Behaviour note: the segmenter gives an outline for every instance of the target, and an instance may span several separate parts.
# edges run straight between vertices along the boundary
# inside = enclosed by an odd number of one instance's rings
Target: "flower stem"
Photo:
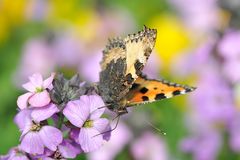
[[[63,113],[60,113],[57,126],[58,129],[61,129],[63,123],[64,117]]]

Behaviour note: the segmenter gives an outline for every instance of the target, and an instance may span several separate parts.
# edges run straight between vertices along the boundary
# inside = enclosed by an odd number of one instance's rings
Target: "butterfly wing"
[[[128,92],[130,87],[123,87],[126,82],[126,71],[127,67],[126,60],[126,46],[124,41],[120,38],[116,38],[116,39],[109,40],[108,44],[103,52],[103,58],[101,63],[101,67],[100,78],[98,86],[99,91],[105,102],[110,103],[115,102],[120,100],[120,97],[123,97]]]
[[[101,63],[101,68],[99,86],[99,91],[103,98],[105,102],[117,102],[124,98],[128,92],[134,82],[138,77],[147,61],[154,46],[156,38],[156,29],[150,29],[144,26],[144,29],[134,34],[128,35],[125,39],[119,38],[110,39],[103,53],[103,59]]]
[[[157,30],[155,29],[151,29],[144,26],[144,28],[143,30],[138,32],[138,33],[133,34],[129,34],[124,40],[124,41],[126,45],[127,54],[126,52],[127,68],[127,73],[131,73],[133,79],[136,80],[137,78],[142,72],[141,72],[147,61],[154,47],[157,35]]]
[[[131,106],[141,104],[148,103],[160,100],[167,98],[170,98],[174,96],[184,94],[192,91],[196,88],[187,86],[169,82],[165,80],[150,80],[146,78],[140,77],[137,78],[137,79],[132,86],[132,87],[126,97],[127,99],[128,106]]]

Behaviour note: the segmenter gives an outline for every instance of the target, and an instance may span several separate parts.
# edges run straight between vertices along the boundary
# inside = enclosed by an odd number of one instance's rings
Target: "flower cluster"
[[[191,114],[187,115],[187,126],[190,130],[191,135],[183,140],[180,146],[183,151],[188,153],[192,153],[194,159],[201,160],[211,160],[216,159],[220,155],[221,157],[221,148],[227,145],[229,152],[240,152],[240,146],[239,113],[240,115],[237,102],[237,94],[235,90],[240,83],[239,66],[240,68],[240,49],[239,45],[240,39],[240,30],[234,25],[239,23],[239,18],[237,23],[232,23],[232,20],[237,20],[236,18],[230,20],[230,22],[223,31],[219,32],[211,37],[211,43],[208,42],[195,52],[184,64],[188,64],[188,71],[194,71],[198,77],[198,92],[196,92],[189,98],[193,107],[191,109]]]
[[[19,111],[15,117],[14,121],[17,125],[21,133],[20,142],[19,146],[12,148],[8,154],[0,159],[9,159],[13,158],[30,159],[40,158],[47,159],[60,159],[75,158],[78,154],[90,152],[97,150],[103,145],[104,141],[108,141],[110,138],[110,132],[111,128],[108,119],[104,118],[101,118],[105,110],[103,101],[100,96],[93,94],[88,90],[89,86],[84,83],[80,83],[80,79],[78,75],[75,76],[69,80],[65,79],[61,74],[57,75],[53,74],[44,81],[41,74],[34,74],[29,77],[29,82],[23,85],[23,86],[28,92],[20,96],[17,101]]]

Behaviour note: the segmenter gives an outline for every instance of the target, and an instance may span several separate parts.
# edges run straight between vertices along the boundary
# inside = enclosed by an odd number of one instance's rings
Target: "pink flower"
[[[220,133],[215,130],[211,129],[213,130],[204,130],[203,132],[199,132],[198,134],[191,137],[187,138],[182,141],[180,146],[183,152],[192,153],[193,155],[193,159],[198,160],[212,160],[216,159],[218,152],[222,144],[222,138],[220,134]]]
[[[32,119],[36,122],[39,122],[45,120],[49,118],[56,113],[58,113],[60,111],[55,104],[51,103],[47,105],[40,108],[41,107],[37,108],[34,108],[31,113],[31,115]]]
[[[218,47],[219,53],[224,59],[223,72],[227,79],[228,78],[232,83],[236,83],[240,81],[239,67],[240,67],[240,48],[239,44],[240,40],[240,32],[238,31],[231,30],[227,32],[226,32],[219,44]]]
[[[45,160],[54,160],[59,159],[63,160],[68,159],[72,159],[76,158],[76,156],[82,152],[82,151],[78,144],[77,144],[73,141],[69,139],[64,139],[61,144],[59,144],[56,151],[52,151],[47,149],[45,150],[43,155],[36,156],[33,158],[37,158]]]
[[[22,150],[28,153],[33,154],[42,154],[44,153],[44,149],[47,148],[52,151],[56,151],[57,150],[57,146],[61,143],[63,139],[61,131],[54,127],[47,125],[42,122],[36,122],[32,120],[31,115],[31,110],[22,110],[17,114],[15,118],[15,122],[18,126],[22,132],[21,137],[21,142],[20,146]]]
[[[84,61],[82,62],[80,67],[79,70],[79,71],[84,78],[91,82],[95,82],[99,81],[99,73],[101,70],[100,66],[100,62],[102,58],[102,56],[101,51],[99,51],[95,54],[89,55],[89,57],[86,57]]]
[[[26,153],[21,150],[20,147],[15,147],[11,149],[10,149],[7,155],[1,156],[0,155],[0,160],[29,160],[29,159],[26,154]]]
[[[166,146],[164,142],[161,138],[156,136],[153,134],[149,132],[145,132],[137,141],[135,141],[131,147],[131,151],[133,155],[134,158],[140,160],[150,159],[153,160],[165,160],[169,159],[167,155],[167,150]]]
[[[19,66],[16,75],[16,84],[19,86],[25,82],[29,76],[35,73],[40,73],[44,75],[47,75],[53,71],[56,65],[56,61],[51,47],[49,43],[48,44],[46,40],[39,38],[33,38],[26,42],[26,43],[23,47],[23,51]],[[35,0],[33,3],[36,2]]]
[[[217,4],[217,0],[170,0],[171,3],[177,8],[184,19],[185,23],[191,28],[199,32],[195,32],[195,34],[201,33],[208,33],[212,31],[213,29],[217,28],[220,22],[220,17]]]
[[[240,58],[240,48],[239,44],[240,40],[240,31],[230,30],[228,31],[227,31],[220,42],[218,46],[218,50],[219,50],[221,56],[228,60],[234,59],[238,59],[239,56]]]
[[[68,102],[68,103],[63,111],[64,116],[69,120],[72,124],[80,129],[79,133],[77,133],[78,136],[77,141],[80,145],[83,151],[86,152],[90,152],[99,149],[102,145],[105,139],[109,137],[105,137],[106,135],[107,134],[102,135],[101,133],[106,132],[104,131],[110,130],[109,121],[105,118],[100,118],[103,113],[104,113],[105,109],[106,108],[102,108],[100,109],[98,108],[104,106],[104,103],[100,96],[95,95],[91,95],[89,96],[85,95],[80,97],[80,100],[77,100]]]
[[[30,82],[23,84],[23,88],[24,88],[30,92],[28,92],[18,97],[17,104],[20,109],[24,109],[28,107],[28,103],[33,107],[41,107],[45,106],[50,103],[51,99],[50,98],[49,91],[48,93],[47,89],[51,89],[53,80],[55,75],[53,72],[50,77],[43,81],[42,75],[38,73],[36,73],[29,77]]]
[[[76,143],[69,141],[71,140],[63,140],[63,141],[58,147],[59,153],[63,156],[61,157],[68,158],[72,158],[72,159],[76,157],[76,156],[82,152],[81,148],[75,144]]]

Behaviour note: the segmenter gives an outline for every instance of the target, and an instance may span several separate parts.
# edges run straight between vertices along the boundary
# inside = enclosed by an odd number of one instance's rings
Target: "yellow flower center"
[[[36,90],[37,93],[42,92],[44,89],[41,87],[37,87]]]
[[[88,120],[84,123],[83,127],[88,128],[94,127],[93,126],[93,121],[92,120]]]
[[[40,131],[41,127],[42,126],[38,123],[36,123],[34,122],[30,130],[33,131]]]

